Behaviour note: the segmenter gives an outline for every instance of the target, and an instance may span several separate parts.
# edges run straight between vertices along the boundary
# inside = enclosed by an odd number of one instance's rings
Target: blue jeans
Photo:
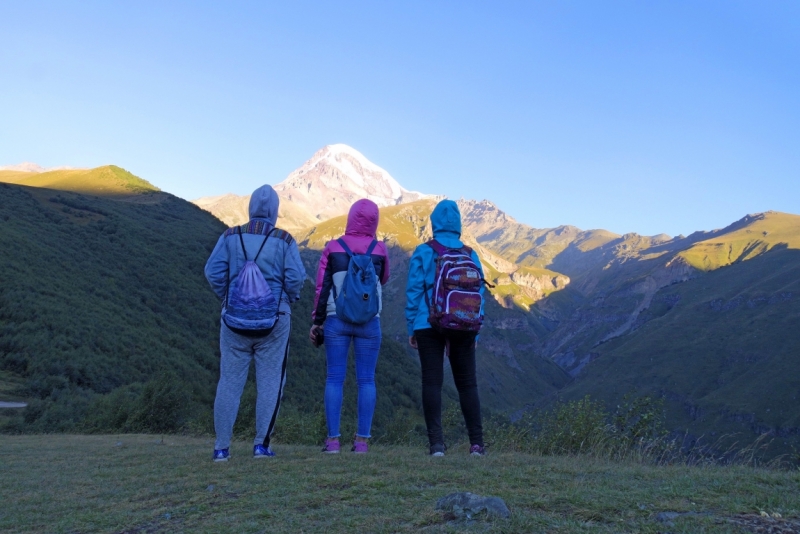
[[[324,328],[324,341],[327,359],[327,376],[324,399],[329,438],[340,437],[340,422],[343,398],[343,387],[346,375],[348,352],[352,340],[354,345],[355,355],[356,378],[358,390],[358,418],[357,437],[369,438],[376,402],[375,372],[381,341],[381,330],[379,317],[375,317],[363,325],[350,324],[333,315],[328,315]]]

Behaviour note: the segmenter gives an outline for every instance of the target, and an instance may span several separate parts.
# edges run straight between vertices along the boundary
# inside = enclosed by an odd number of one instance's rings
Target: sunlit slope
[[[708,271],[734,263],[751,259],[775,247],[794,249],[800,249],[800,216],[796,215],[771,211],[746,217],[733,225],[730,230],[718,236],[697,243],[679,254],[697,270]]]
[[[674,429],[708,437],[728,432],[740,432],[748,440],[755,434],[772,430],[779,446],[800,437],[800,269],[800,250],[775,248],[757,257],[713,271],[684,283],[662,289],[654,298],[649,308],[641,317],[639,326],[631,333],[595,347],[592,364],[562,393],[569,398],[578,398],[588,393],[615,404],[629,390],[665,397],[670,409],[669,425]]]
[[[552,322],[553,330],[543,341],[545,353],[571,374],[576,375],[598,356],[595,346],[629,333],[645,320],[658,291],[668,286],[696,278],[730,263],[751,261],[768,250],[797,247],[800,216],[769,212],[746,217],[722,229],[669,239],[664,236],[650,237],[628,234],[583,252],[573,243],[553,260],[554,271],[569,273],[572,282],[562,291],[555,292],[535,304],[535,309]]]
[[[486,312],[487,322],[481,333],[478,349],[479,383],[483,402],[493,409],[505,411],[520,408],[553,393],[569,380],[566,374],[551,361],[540,357],[536,331],[543,331],[537,317],[514,305],[506,307],[500,305],[511,292],[520,293],[520,287],[515,282],[499,286],[491,292],[498,297],[487,299]],[[391,279],[384,289],[384,305],[381,318],[384,335],[403,343],[407,340],[406,322],[404,316],[406,283],[409,258],[414,248],[431,237],[429,216],[436,203],[432,200],[422,200],[411,203],[381,208],[378,237],[386,241],[390,256]],[[319,253],[328,241],[343,234],[347,217],[341,216],[323,222],[298,236],[307,270],[311,276],[315,275]],[[510,281],[509,275],[499,271],[485,260],[493,253],[483,249],[469,234],[463,239],[477,248],[484,262],[486,273],[492,281],[504,277]],[[550,279],[549,271],[532,270],[525,275],[542,275]],[[408,358],[416,358],[416,353],[407,348]],[[503,260],[498,257],[494,261],[500,264]]]
[[[111,165],[90,169],[66,170],[59,170],[37,173],[10,171],[0,171],[0,182],[43,188],[74,192],[99,196],[123,196],[135,194],[159,192],[158,188],[146,181],[117,166]]]

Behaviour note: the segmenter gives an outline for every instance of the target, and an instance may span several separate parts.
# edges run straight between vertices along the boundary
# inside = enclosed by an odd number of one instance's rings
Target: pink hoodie
[[[335,306],[331,307],[333,301],[332,290],[335,283],[338,290],[349,263],[349,256],[335,239],[327,243],[322,253],[320,260],[316,278],[316,291],[314,307],[312,317],[314,324],[323,324],[326,316],[334,310]],[[362,199],[355,202],[350,208],[345,233],[342,238],[354,254],[364,254],[375,239],[379,220],[379,209],[375,203],[366,199]],[[382,285],[386,284],[389,278],[389,264],[387,250],[384,242],[379,240],[372,253],[373,263]]]

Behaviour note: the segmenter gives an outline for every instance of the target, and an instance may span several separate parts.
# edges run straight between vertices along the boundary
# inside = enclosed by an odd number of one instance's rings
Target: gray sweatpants
[[[277,417],[285,383],[291,316],[287,314],[281,315],[270,336],[255,338],[247,337],[234,333],[222,322],[220,334],[220,348],[221,352],[220,375],[214,407],[214,420],[216,436],[215,450],[229,448],[242,394],[246,382],[251,360],[255,358],[256,385],[257,389],[256,414],[256,433],[254,444],[269,445],[269,438],[273,431]]]

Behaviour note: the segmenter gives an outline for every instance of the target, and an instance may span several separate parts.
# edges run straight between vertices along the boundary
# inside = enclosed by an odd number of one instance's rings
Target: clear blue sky
[[[624,232],[679,234],[722,227],[746,214],[771,209],[800,214],[800,1],[601,1],[532,2],[148,2],[1,2],[0,12],[0,166],[29,160],[45,166],[95,166],[114,163],[185,199],[229,192],[244,194],[263,183],[277,183],[325,144],[347,143],[390,172],[406,188],[458,198],[490,199],[518,220],[540,228],[566,224]]]

